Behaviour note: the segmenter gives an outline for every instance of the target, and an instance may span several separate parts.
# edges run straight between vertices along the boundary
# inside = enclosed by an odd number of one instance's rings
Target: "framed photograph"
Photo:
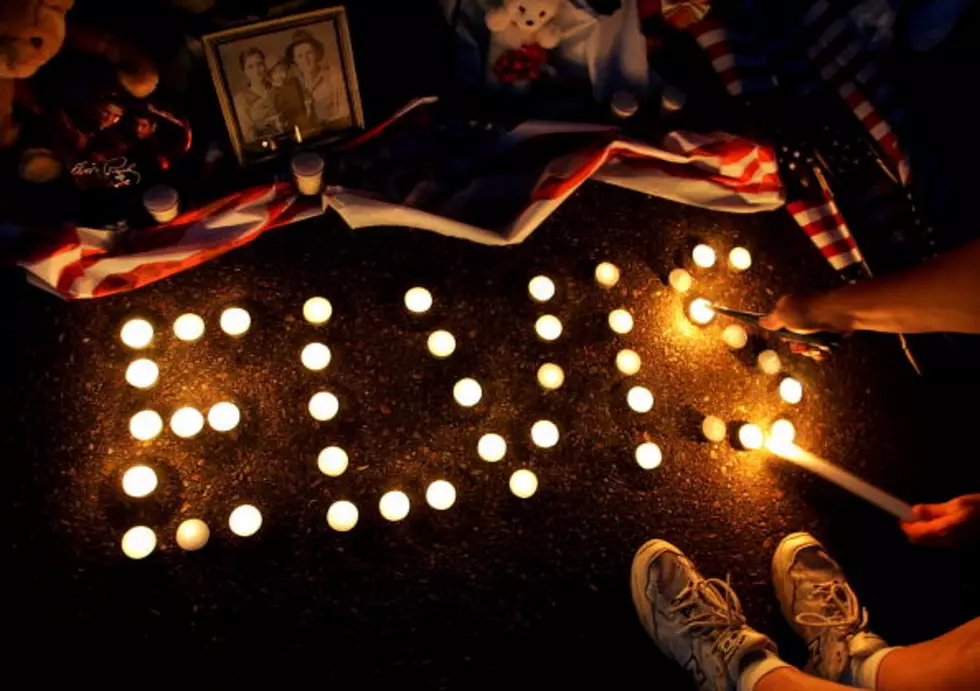
[[[337,7],[261,22],[203,36],[203,42],[209,66],[235,153],[242,165],[273,156],[282,143],[289,140],[309,141],[339,135],[364,125],[345,8]]]

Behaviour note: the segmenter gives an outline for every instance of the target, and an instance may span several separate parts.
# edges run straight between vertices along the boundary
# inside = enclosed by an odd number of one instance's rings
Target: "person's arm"
[[[980,493],[959,497],[943,504],[918,505],[913,508],[913,520],[903,521],[900,525],[912,543],[924,545],[934,545],[950,547],[963,547],[980,543]]]
[[[947,332],[980,333],[980,241],[972,241],[955,250],[908,270],[849,285],[824,293],[808,296],[786,296],[780,299],[772,313],[761,321],[763,327],[774,330],[784,328],[796,331],[844,331],[863,330],[898,333]]]

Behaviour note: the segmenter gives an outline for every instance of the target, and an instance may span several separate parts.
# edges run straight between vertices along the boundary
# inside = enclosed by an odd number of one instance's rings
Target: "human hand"
[[[790,331],[803,334],[812,333],[820,331],[847,331],[844,314],[836,315],[822,305],[818,305],[817,298],[813,296],[801,296],[787,295],[780,298],[772,312],[761,319],[759,323],[762,327],[773,331],[785,328]]]
[[[959,497],[942,504],[916,505],[913,509],[913,519],[901,522],[901,528],[913,544],[954,547],[980,542],[980,493]]]

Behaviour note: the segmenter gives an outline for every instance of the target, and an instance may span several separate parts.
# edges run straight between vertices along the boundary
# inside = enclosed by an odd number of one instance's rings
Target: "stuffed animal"
[[[16,140],[21,128],[14,118],[15,96],[19,97],[23,91],[24,80],[31,77],[58,53],[64,43],[68,48],[88,54],[99,56],[114,68],[118,81],[126,91],[139,98],[147,96],[157,87],[158,75],[153,65],[138,48],[101,32],[76,28],[66,31],[65,14],[73,7],[74,0],[0,0],[0,148],[11,146]],[[26,171],[22,161],[21,172],[29,178],[52,176],[60,172],[60,164],[56,172],[43,166],[32,165]],[[38,163],[37,150],[31,152],[34,163]],[[50,165],[56,165],[56,159],[51,158]]]
[[[537,45],[545,49],[555,48],[560,43],[561,33],[551,22],[559,8],[560,0],[504,0],[502,5],[487,12],[485,19],[488,27],[493,34],[493,41],[507,49],[518,49],[525,46]]]

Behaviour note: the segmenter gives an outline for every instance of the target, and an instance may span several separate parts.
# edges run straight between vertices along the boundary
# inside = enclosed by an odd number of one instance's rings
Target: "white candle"
[[[654,404],[654,397],[650,390],[642,386],[634,386],[627,392],[627,403],[631,410],[638,413],[648,413],[652,408]]]
[[[157,541],[156,535],[152,529],[146,526],[136,526],[127,530],[123,537],[121,543],[122,550],[127,557],[136,560],[144,558],[154,551]]]
[[[433,299],[431,293],[426,289],[422,287],[413,287],[407,291],[404,297],[404,302],[407,309],[414,314],[422,314],[428,311],[431,307],[433,303]]]
[[[176,218],[179,212],[179,195],[175,189],[166,185],[155,185],[146,190],[143,195],[143,203],[148,212],[157,223],[166,223]]]
[[[781,398],[786,402],[793,405],[797,404],[802,400],[803,392],[802,384],[797,380],[791,377],[786,377],[779,383],[779,393]]]
[[[328,421],[334,418],[339,411],[339,401],[335,395],[329,392],[322,391],[313,395],[309,402],[309,410],[312,417],[319,421]]]
[[[711,268],[716,262],[716,253],[714,249],[705,244],[699,244],[692,250],[692,257],[695,264],[702,268]]]
[[[319,371],[325,369],[329,364],[331,360],[331,353],[328,347],[321,343],[314,342],[306,345],[301,352],[301,363],[308,369],[314,371]]]
[[[431,483],[426,490],[426,501],[433,509],[440,510],[445,510],[450,508],[455,502],[457,494],[453,485],[447,481],[443,480],[438,480]]]
[[[749,450],[760,449],[764,445],[765,437],[762,429],[757,425],[749,423],[741,426],[738,431],[738,438],[740,443],[744,448]]]
[[[406,494],[397,490],[386,492],[381,498],[379,504],[379,509],[382,516],[387,520],[394,522],[400,521],[408,515],[410,508],[410,501]]]
[[[612,331],[623,336],[633,330],[634,322],[632,315],[626,309],[615,309],[609,313],[608,318],[609,325]]]
[[[332,305],[326,298],[317,296],[310,298],[304,303],[303,310],[303,316],[311,324],[319,325],[328,322],[332,315],[333,310]]]
[[[727,432],[726,424],[720,417],[709,415],[704,418],[702,425],[702,433],[709,441],[716,442],[721,442],[726,438]]]
[[[646,442],[637,446],[635,453],[635,457],[637,462],[640,467],[646,470],[650,470],[659,467],[662,461],[662,453],[660,448],[657,444],[650,442]]]
[[[160,415],[154,411],[150,410],[143,410],[132,416],[129,427],[132,436],[137,439],[143,441],[148,441],[153,439],[159,435],[163,428],[163,421]]]
[[[770,427],[770,438],[774,439],[777,443],[791,444],[795,441],[796,431],[794,425],[788,419],[777,419]]]
[[[743,348],[748,343],[748,335],[745,329],[741,326],[737,324],[730,324],[723,329],[722,338],[726,346],[734,350]]]
[[[538,336],[545,341],[553,341],[560,337],[563,329],[561,321],[555,315],[543,315],[535,322],[535,329]]]
[[[478,382],[471,378],[465,378],[458,381],[455,385],[453,391],[454,398],[459,405],[463,407],[472,407],[478,404],[482,398],[482,388]]]
[[[552,448],[558,443],[560,436],[557,426],[552,422],[548,420],[539,420],[533,424],[531,431],[532,440],[535,445],[541,448]]]
[[[125,375],[126,382],[136,388],[143,389],[151,388],[158,381],[159,369],[154,361],[144,358],[132,361],[128,366]]]
[[[355,527],[358,520],[358,510],[354,504],[346,500],[342,500],[333,503],[329,508],[326,515],[328,524],[333,530],[340,532],[345,532],[349,531]]]
[[[253,505],[245,504],[237,507],[232,511],[229,517],[229,527],[234,534],[243,537],[248,537],[254,535],[261,528],[263,521],[260,511]]]
[[[215,431],[222,432],[232,431],[240,422],[240,412],[237,406],[230,402],[225,401],[214,404],[209,410],[207,418],[209,424]]]
[[[343,474],[347,468],[349,463],[349,457],[345,450],[337,446],[331,446],[325,448],[319,453],[317,462],[319,470],[324,474],[331,477],[337,477]]]
[[[507,446],[505,439],[500,435],[493,433],[489,433],[482,436],[478,443],[478,454],[483,461],[492,462],[497,462],[504,458],[506,454]]]
[[[549,301],[554,297],[556,290],[554,282],[546,276],[539,275],[532,278],[529,282],[528,287],[528,291],[532,299],[537,302],[542,303]]]
[[[189,438],[194,436],[202,430],[204,425],[204,417],[198,410],[192,407],[183,407],[174,412],[171,418],[170,425],[173,433],[182,438]]]
[[[779,373],[781,369],[781,361],[777,352],[773,350],[765,350],[758,354],[757,363],[761,371],[768,375],[775,375]]]
[[[444,330],[439,330],[430,334],[427,341],[427,345],[428,349],[433,356],[440,359],[448,357],[453,354],[456,348],[456,340],[452,333]]]
[[[147,496],[155,490],[158,484],[158,478],[156,472],[150,467],[143,465],[138,465],[130,468],[122,475],[122,486],[124,493],[131,497],[140,498]]]
[[[199,315],[191,313],[186,313],[181,315],[174,321],[173,328],[174,334],[179,340],[187,342],[192,342],[199,339],[203,336],[205,329],[205,322]]]
[[[314,196],[319,194],[322,184],[324,165],[323,159],[315,153],[307,151],[298,153],[291,158],[291,167],[297,189],[301,195]]]
[[[246,333],[250,327],[251,323],[251,319],[249,314],[245,309],[234,307],[223,311],[219,319],[220,328],[227,334],[233,336],[240,336]]]
[[[178,526],[175,537],[177,543],[180,548],[186,551],[195,551],[204,547],[207,543],[210,536],[210,532],[209,528],[205,522],[199,519],[189,519],[184,521]]]
[[[699,325],[704,325],[710,322],[714,318],[715,313],[711,305],[710,301],[702,298],[697,298],[690,303],[688,310],[689,317],[692,322]]]
[[[137,319],[128,320],[123,326],[120,332],[120,337],[123,343],[127,346],[134,349],[142,349],[148,346],[153,338],[154,330],[151,324],[144,319]]]
[[[752,261],[751,255],[747,249],[743,247],[734,247],[729,254],[729,265],[735,270],[740,272],[745,271],[751,267]]]
[[[605,288],[610,288],[616,285],[620,279],[621,275],[620,269],[616,265],[609,262],[602,262],[595,267],[595,279],[597,283]]]
[[[690,272],[682,268],[678,268],[671,271],[668,276],[668,281],[673,289],[680,293],[686,293],[692,287],[693,279]]]
[[[538,485],[538,480],[535,474],[531,471],[527,469],[519,469],[512,474],[509,481],[509,486],[513,494],[520,498],[529,498],[536,492]]]
[[[616,368],[623,374],[629,376],[635,375],[641,369],[641,358],[636,352],[630,349],[621,349],[616,356]]]
[[[554,390],[560,388],[564,381],[564,373],[562,369],[559,365],[552,363],[545,363],[539,369],[537,375],[538,381],[542,388],[549,390]]]
[[[859,478],[843,469],[796,446],[771,438],[768,447],[775,455],[792,462],[814,473],[877,506],[883,510],[903,520],[910,520],[912,516],[912,507],[908,504]]]

